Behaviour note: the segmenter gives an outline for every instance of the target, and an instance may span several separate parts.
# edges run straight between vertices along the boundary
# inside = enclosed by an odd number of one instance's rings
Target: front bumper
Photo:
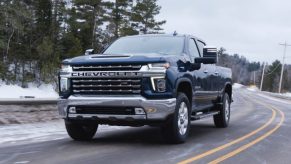
[[[78,118],[87,119],[91,119],[102,120],[103,122],[107,120],[110,121],[114,120],[116,121],[120,120],[121,121],[161,121],[165,120],[170,115],[174,113],[176,104],[176,98],[165,99],[153,100],[147,99],[141,96],[131,96],[97,97],[85,97],[71,96],[67,99],[59,99],[58,104],[58,109],[59,113],[63,118],[68,119],[80,119]],[[79,106],[102,107],[127,107],[142,108],[146,114],[121,115],[107,114],[83,114],[69,113],[68,110],[69,107],[76,107]]]

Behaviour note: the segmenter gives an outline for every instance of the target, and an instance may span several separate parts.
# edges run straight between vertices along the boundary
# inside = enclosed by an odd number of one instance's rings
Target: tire
[[[187,97],[184,93],[178,93],[175,110],[175,112],[172,117],[170,117],[168,121],[162,128],[162,132],[165,140],[170,143],[176,144],[185,142],[189,134],[190,128],[190,118],[191,114],[190,105],[189,101]]]
[[[230,119],[230,106],[231,104],[229,96],[227,93],[224,93],[222,101],[222,105],[218,105],[220,106],[218,107],[220,112],[219,114],[213,116],[215,126],[218,128],[224,128],[228,127]]]
[[[94,136],[97,130],[98,126],[99,125],[87,125],[74,123],[67,121],[65,121],[65,125],[68,135],[73,139],[78,141],[82,141],[91,140]]]

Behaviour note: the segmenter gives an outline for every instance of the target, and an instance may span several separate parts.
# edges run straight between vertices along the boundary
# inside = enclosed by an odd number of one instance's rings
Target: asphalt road
[[[212,118],[192,122],[190,136],[188,140],[185,144],[173,145],[166,144],[162,139],[159,129],[151,127],[127,128],[97,132],[93,141],[87,142],[77,142],[70,139],[66,134],[62,134],[63,138],[36,142],[20,142],[12,144],[0,144],[0,163],[10,164],[11,163],[35,163],[48,164],[57,163],[61,164],[66,163],[86,164],[87,163],[155,163],[222,163],[247,163],[251,164],[274,163],[278,164],[282,163],[291,164],[291,101],[277,98],[270,97],[261,93],[250,91],[246,89],[238,89],[234,91],[234,102],[232,105],[232,109],[230,127],[223,129],[215,128],[213,123]]]

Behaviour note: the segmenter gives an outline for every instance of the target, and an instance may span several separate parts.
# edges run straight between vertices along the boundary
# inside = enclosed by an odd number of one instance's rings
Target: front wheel
[[[189,101],[187,97],[184,93],[179,93],[177,98],[175,112],[172,118],[170,118],[166,124],[162,127],[162,131],[165,139],[171,143],[181,143],[185,142],[187,137],[189,133],[190,127],[190,114],[191,108],[190,110],[190,105]]]
[[[219,109],[220,113],[216,115],[213,116],[215,126],[219,128],[224,128],[228,127],[230,118],[230,103],[231,105],[229,95],[226,93],[225,92],[222,99],[222,103],[223,104],[219,105]]]
[[[73,139],[79,141],[91,140],[94,136],[97,130],[98,126],[99,125],[91,125],[79,124],[67,121],[65,121],[65,125],[68,135]]]

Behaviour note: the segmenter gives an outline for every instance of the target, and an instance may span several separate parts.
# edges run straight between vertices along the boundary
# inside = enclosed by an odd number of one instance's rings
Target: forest
[[[122,36],[141,34],[164,33],[162,26],[166,23],[166,20],[157,20],[156,16],[160,14],[161,6],[157,5],[157,0],[51,0],[1,0],[0,7],[0,81],[9,84],[16,84],[26,88],[30,82],[39,85],[43,83],[49,83],[57,86],[57,76],[61,61],[66,58],[69,58],[84,54],[84,50],[93,48],[96,52],[100,51],[114,40]],[[249,85],[254,84],[259,87],[263,68],[263,63],[255,62],[251,62],[241,55],[237,54],[227,54],[226,49],[220,47],[218,65],[225,66],[233,69],[233,82]],[[277,92],[278,88],[281,65],[280,61],[274,61],[271,65],[267,65],[264,80],[263,90]],[[291,81],[291,67],[289,64],[284,71],[283,84],[283,91],[291,91],[291,87],[287,86]]]

